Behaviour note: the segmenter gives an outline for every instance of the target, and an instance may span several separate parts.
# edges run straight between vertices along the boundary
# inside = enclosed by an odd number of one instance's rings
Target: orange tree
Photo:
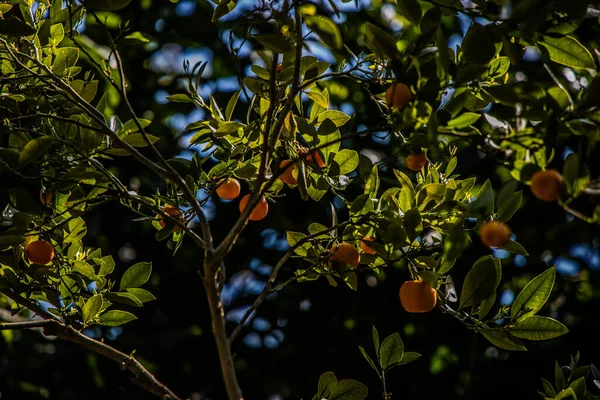
[[[112,256],[85,245],[87,214],[114,201],[131,210],[132,217],[156,228],[156,240],[175,252],[196,246],[204,255],[195,266],[204,286],[223,380],[229,399],[244,398],[236,373],[232,344],[267,297],[290,286],[320,279],[359,292],[358,276],[369,272],[384,278],[387,268],[405,268],[411,278],[399,288],[399,300],[408,312],[427,312],[435,308],[503,350],[523,351],[527,341],[549,340],[568,333],[565,324],[538,313],[550,297],[557,272],[553,266],[524,284],[510,307],[495,300],[503,271],[501,259],[487,254],[469,266],[457,262],[477,240],[493,249],[527,257],[527,250],[512,238],[509,223],[527,196],[551,203],[591,225],[600,222],[600,206],[594,207],[594,196],[600,192],[598,181],[588,167],[600,131],[597,10],[584,2],[537,2],[473,1],[467,9],[461,2],[402,0],[388,3],[404,28],[395,35],[385,21],[373,18],[360,24],[359,52],[351,50],[333,19],[344,2],[285,1],[248,8],[234,21],[218,22],[236,10],[237,1],[215,1],[212,22],[234,26],[230,48],[235,55],[248,42],[256,56],[248,73],[240,77],[240,88],[222,105],[211,95],[202,95],[203,74],[208,63],[184,64],[185,90],[166,98],[204,110],[208,117],[188,124],[191,145],[203,149],[189,160],[167,158],[156,146],[161,137],[149,134],[149,125],[162,123],[138,114],[130,101],[136,89],[129,86],[122,55],[123,45],[149,42],[147,33],[131,30],[127,24],[110,28],[110,17],[129,5],[128,0],[42,1],[11,0],[0,3],[0,114],[2,118],[0,160],[3,176],[9,176],[0,242],[0,288],[13,319],[0,325],[2,331],[36,328],[118,362],[134,375],[133,382],[165,400],[180,398],[133,356],[81,333],[86,327],[123,325],[137,319],[128,306],[140,307],[156,297],[142,286],[152,277],[152,259],[137,263],[119,275]],[[261,221],[288,196],[298,196],[307,203],[331,199],[347,209],[331,206],[331,221],[312,221],[286,233],[289,248],[274,267],[267,282],[235,326],[227,326],[221,294],[228,280],[225,258],[233,252],[249,221]],[[386,386],[386,373],[396,366],[416,360],[420,354],[405,351],[399,333],[381,340],[373,327],[374,356],[361,348],[362,354],[382,382],[384,399],[393,398]],[[332,107],[331,96],[343,89],[339,82],[352,82],[378,113],[377,122],[356,130],[356,116]],[[347,139],[384,133],[398,150],[390,157],[406,161],[395,169],[358,154],[359,149],[345,146]],[[503,170],[498,183],[454,173],[465,147],[492,155]],[[144,193],[128,188],[111,166],[130,156],[162,181],[164,190]],[[211,196],[238,203],[239,215],[225,236],[216,240],[203,208]],[[339,380],[330,372],[322,374],[315,399],[366,399],[368,389],[356,380]],[[544,73],[532,82],[517,67],[527,50],[542,58]],[[93,46],[76,31],[83,18],[106,31],[105,47]],[[335,57],[334,65],[306,52],[309,40],[328,47]],[[450,48],[448,28],[459,18],[466,26],[460,45]],[[580,387],[572,389],[562,382],[557,399],[575,392],[593,396]],[[459,268],[465,280],[454,283],[450,274]],[[287,280],[279,280],[280,271],[294,266]],[[125,106],[118,116],[113,107],[116,97]],[[561,157],[566,146],[580,150]]]

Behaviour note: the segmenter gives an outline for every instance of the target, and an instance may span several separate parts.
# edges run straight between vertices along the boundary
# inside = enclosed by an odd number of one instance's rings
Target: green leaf
[[[556,363],[555,361],[555,381],[556,387],[558,391],[562,391],[566,386],[566,382],[563,370],[561,368],[557,361]]]
[[[402,365],[407,364],[416,360],[421,357],[421,354],[414,352],[404,352],[403,356],[399,364],[400,365]]]
[[[492,295],[481,302],[478,312],[478,317],[480,320],[486,317],[489,312],[495,303],[496,298],[496,294],[495,291]]]
[[[333,161],[338,164],[339,168],[339,174],[344,175],[349,173],[353,171],[358,167],[359,163],[359,157],[357,151],[346,149],[344,149],[335,154]]]
[[[447,127],[456,129],[460,129],[468,127],[472,125],[480,119],[481,114],[470,112],[466,112],[451,120],[447,123]]]
[[[333,372],[325,372],[320,376],[318,384],[318,391],[317,396],[318,400],[329,397],[330,392],[333,387],[337,384],[338,380]]]
[[[415,240],[420,234],[423,230],[423,225],[421,216],[417,208],[413,208],[405,212],[404,219],[404,223],[406,230],[407,235],[410,240],[411,241]]]
[[[220,18],[231,12],[236,6],[238,1],[234,0],[221,0],[218,4],[213,13],[212,17],[211,22],[215,22]]]
[[[320,93],[318,92],[305,92],[306,96],[310,99],[314,101],[314,103],[321,107],[326,109],[329,107],[327,99]]]
[[[349,379],[345,379],[338,382],[331,390],[329,395],[328,400],[364,400],[368,394],[368,390],[366,386],[359,382],[354,380]]]
[[[548,299],[551,293],[554,284],[556,273],[556,266],[548,269],[536,277],[527,284],[518,295],[511,306],[511,320],[527,317],[538,312]]]
[[[126,292],[110,292],[105,294],[107,300],[118,303],[120,303],[136,307],[142,307],[142,303],[141,300],[137,298],[134,294]]]
[[[550,383],[546,379],[542,378],[542,383],[545,395],[549,397],[555,397],[556,395],[556,391],[555,393],[554,389]]]
[[[137,31],[131,33],[124,37],[124,39],[133,42],[147,43],[151,41],[152,37],[149,34]]]
[[[500,78],[504,76],[508,71],[510,67],[510,57],[499,57],[491,61],[488,68],[488,72],[489,78],[495,79],[496,78]]]
[[[20,153],[19,156],[19,167],[22,167],[36,160],[44,154],[51,146],[53,142],[53,136],[42,136],[28,142]]]
[[[475,263],[466,276],[463,285],[460,298],[460,309],[469,306],[473,306],[482,301],[488,298],[494,293],[500,282],[502,271],[500,259],[494,258],[490,255],[479,258]]]
[[[82,275],[89,278],[95,276],[95,271],[93,267],[85,261],[76,260],[74,261],[73,262],[73,268]]]
[[[576,397],[575,393],[572,388],[568,388],[558,393],[558,395],[553,399],[556,400],[577,400],[577,395]]]
[[[138,319],[134,315],[128,312],[119,310],[111,310],[101,315],[99,321],[101,325],[106,326],[118,326],[129,322]]]
[[[498,347],[506,350],[515,351],[526,351],[525,347],[521,341],[513,336],[509,333],[505,331],[480,331],[481,334],[491,343]]]
[[[101,276],[104,276],[109,274],[113,272],[115,267],[115,263],[113,258],[111,257],[113,256],[106,256],[101,258],[100,261],[100,270],[98,274]]]
[[[179,94],[170,95],[166,97],[166,100],[176,103],[194,103],[194,101],[188,94],[182,93],[177,93]]]
[[[574,68],[581,68],[596,69],[593,57],[586,47],[581,44],[578,40],[571,36],[565,36],[557,38],[544,35],[542,40],[538,41],[538,45],[543,47],[547,50],[551,60],[557,63]]]
[[[394,169],[394,173],[396,177],[401,184],[402,188],[406,186],[410,188],[410,189],[414,191],[414,187],[412,182],[408,176],[404,173],[401,171]]]
[[[380,349],[380,354],[379,358],[380,364],[383,369],[387,369],[391,364],[399,363],[402,359],[404,351],[404,346],[399,333],[394,333],[386,338],[382,343]]]
[[[513,239],[509,239],[509,240],[504,246],[500,247],[500,249],[505,250],[511,253],[526,256],[530,255],[528,253],[528,252],[524,249],[522,245],[517,242],[512,240]]]
[[[340,127],[350,120],[350,116],[340,111],[334,110],[328,110],[330,111],[325,111],[319,114],[317,118],[317,123],[321,123],[327,119],[331,120],[335,125],[336,127]],[[326,108],[327,106],[323,107]],[[308,97],[308,92],[307,95]]]
[[[525,339],[534,341],[547,340],[562,336],[568,332],[568,328],[560,322],[548,317],[545,317],[533,315],[526,318],[518,320],[516,324],[510,328],[509,332],[514,336],[521,339]]]
[[[149,142],[154,143],[160,139],[157,137],[146,133],[146,139],[143,133],[137,132],[139,133],[133,133],[128,135],[123,138],[124,141],[133,147],[144,147],[149,146]]]
[[[151,275],[152,269],[152,264],[148,262],[142,262],[134,265],[127,270],[123,275],[120,282],[120,290],[122,291],[128,288],[136,288],[142,285],[147,282]]]
[[[116,133],[121,137],[126,136],[133,133],[141,133],[134,119],[131,119],[125,123],[122,127],[118,129]],[[138,120],[141,127],[145,129],[147,127],[153,122],[147,119],[139,118]]]
[[[85,222],[82,218],[78,217],[78,218],[70,220],[68,223],[68,234],[65,230],[64,234],[65,236],[63,240],[64,243],[72,243],[77,241],[81,239],[86,235],[87,231],[87,227]]]
[[[420,5],[417,0],[396,0],[397,7],[399,12],[410,22],[415,25],[419,25],[422,17],[422,10]]]
[[[84,324],[87,325],[91,320],[95,318],[102,308],[103,303],[103,299],[101,295],[97,294],[87,300],[82,308],[82,315]]]
[[[315,31],[323,41],[326,44],[334,49],[341,50],[343,43],[341,33],[337,25],[330,19],[321,15],[317,15],[313,16],[307,16],[304,20],[308,27]]]
[[[379,374],[379,371],[375,363],[371,358],[366,352],[363,347],[359,346],[359,350],[365,359],[372,368]]]
[[[491,215],[494,209],[494,192],[490,181],[489,179],[485,181],[477,195],[477,197],[475,201],[469,204],[469,207],[475,210],[485,217]]]
[[[369,195],[370,198],[376,198],[380,183],[378,172],[378,168],[376,164],[373,167],[365,185],[364,193]]]
[[[126,290],[127,292],[132,294],[143,303],[148,302],[154,300],[156,300],[156,297],[150,292],[144,289],[140,288],[127,288]]]
[[[373,343],[375,350],[377,359],[379,360],[380,350],[380,345],[379,334],[375,326],[373,326],[372,329],[372,333]]]
[[[396,46],[396,41],[385,31],[369,22],[365,22],[365,43],[368,48],[381,55],[391,59],[396,58],[400,54]]]
[[[257,41],[266,48],[278,53],[287,53],[292,51],[293,47],[282,37],[276,34],[262,34],[254,36]]]
[[[502,222],[508,222],[512,218],[514,214],[520,207],[522,200],[522,190],[511,195],[501,204],[499,204],[498,212],[496,218],[498,220]]]
[[[232,116],[241,92],[241,89],[238,89],[232,96],[228,102],[227,107],[226,105],[225,117],[227,121],[231,121]]]

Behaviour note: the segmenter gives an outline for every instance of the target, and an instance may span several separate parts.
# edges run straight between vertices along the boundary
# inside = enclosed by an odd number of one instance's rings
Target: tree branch
[[[2,289],[2,293],[16,302],[45,318],[42,320],[26,321],[0,324],[0,330],[15,329],[43,328],[44,335],[49,336],[56,336],[60,338],[77,344],[89,350],[112,360],[123,366],[134,375],[133,382],[137,385],[149,392],[164,400],[182,400],[176,395],[170,389],[160,382],[138,361],[131,355],[126,354],[104,343],[86,336],[72,327],[65,324],[43,309],[33,301],[25,298],[19,294]]]

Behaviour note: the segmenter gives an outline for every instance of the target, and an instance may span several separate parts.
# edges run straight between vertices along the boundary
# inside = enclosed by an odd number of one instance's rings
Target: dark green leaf
[[[213,13],[211,21],[214,22],[216,21],[230,12],[235,8],[237,4],[237,0],[220,0],[218,4]]]
[[[422,17],[422,10],[420,5],[417,0],[396,0],[397,7],[399,12],[410,22],[415,25],[419,25]]]
[[[494,258],[490,255],[481,258],[477,260],[466,276],[464,281],[460,299],[460,309],[469,306],[473,306],[488,298],[494,293],[500,282],[502,271],[501,263],[499,259]]]
[[[337,25],[330,19],[321,15],[317,15],[315,16],[307,16],[305,19],[305,23],[318,34],[325,44],[337,50],[341,49],[343,43],[341,33]]]
[[[368,48],[381,55],[391,59],[395,58],[400,54],[396,46],[396,41],[385,31],[369,22],[365,23],[365,43]]]
[[[518,211],[522,201],[522,192],[520,191],[509,196],[503,203],[499,204],[498,212],[496,219],[502,222],[508,222],[513,216],[516,211]]]
[[[330,395],[327,400],[364,400],[368,394],[368,390],[366,386],[359,382],[354,380],[347,379],[339,381],[331,390]]]
[[[513,336],[509,333],[505,331],[480,331],[481,334],[491,343],[502,349],[514,351],[526,351],[525,347],[521,341]]]
[[[20,153],[19,158],[19,166],[22,167],[36,160],[44,154],[51,146],[53,142],[53,136],[42,136],[28,142]]]
[[[552,339],[563,335],[568,332],[568,328],[561,323],[551,318],[533,315],[524,319],[520,319],[515,325],[510,328],[510,333],[517,338],[535,341]]]
[[[332,388],[338,383],[337,378],[333,372],[325,372],[320,376],[318,384],[318,390],[317,397],[319,400],[328,397]]]
[[[140,299],[137,298],[134,294],[126,292],[110,292],[105,294],[107,299],[112,302],[120,303],[136,307],[142,307],[142,303]]]
[[[524,318],[533,315],[538,312],[548,299],[551,293],[554,284],[556,273],[556,266],[548,269],[536,277],[527,284],[518,295],[511,306],[511,320],[515,320],[519,318]]]
[[[361,346],[359,346],[359,350],[365,359],[372,368],[379,374],[379,371],[375,363],[371,358]]]
[[[538,42],[538,45],[546,49],[549,55],[551,60],[557,63],[574,68],[583,68],[596,69],[594,60],[590,52],[578,40],[571,36],[556,37],[544,36],[542,40]]]
[[[421,357],[421,354],[414,352],[405,352],[404,351],[403,356],[399,364],[400,365],[402,365],[407,364],[416,360]]]
[[[260,44],[269,49],[275,52],[280,53],[287,53],[293,50],[293,47],[282,37],[276,34],[261,34],[254,37]]]
[[[489,30],[485,27],[477,23],[473,23],[467,32],[462,43],[463,56],[466,62],[470,64],[485,65],[495,56],[496,52],[493,39]]]
[[[404,346],[400,336],[398,333],[394,333],[386,338],[381,344],[379,360],[380,364],[383,369],[387,369],[391,364],[399,363],[402,359],[404,351]]]

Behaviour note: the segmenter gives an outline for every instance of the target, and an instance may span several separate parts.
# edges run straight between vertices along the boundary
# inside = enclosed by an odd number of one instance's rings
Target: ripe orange
[[[555,170],[550,169],[536,172],[531,179],[531,190],[535,197],[543,201],[549,202],[554,201],[559,199],[564,187],[563,179],[561,174]]]
[[[181,211],[176,207],[171,205],[167,205],[161,209],[164,213],[176,219],[183,224],[184,220],[181,216]],[[156,218],[157,218],[161,227],[164,228],[168,223],[163,220],[163,216],[159,213]],[[175,232],[181,231],[182,227],[178,225],[174,225],[173,230]]]
[[[318,151],[314,151],[314,153],[313,154],[309,154],[306,158],[307,161],[315,163],[317,165],[321,168],[325,167],[326,165],[319,153]]]
[[[507,225],[500,222],[492,221],[493,222],[488,222],[483,225],[480,231],[481,240],[484,245],[490,247],[502,247],[508,243],[510,239],[510,230]]]
[[[421,152],[419,153],[413,153],[409,154],[406,160],[406,164],[409,169],[416,172],[421,170],[425,165],[427,163],[427,159],[425,153]]]
[[[216,190],[217,195],[222,199],[227,200],[232,200],[238,197],[241,191],[241,187],[239,181],[234,178],[227,178],[227,180],[223,179],[219,180],[219,185]]]
[[[329,264],[331,268],[332,262],[342,262],[348,264],[350,264],[353,268],[357,268],[360,261],[360,255],[357,249],[352,245],[348,243],[340,243],[339,245],[335,245],[330,249],[329,258]]]
[[[47,241],[37,240],[28,244],[26,248],[26,253],[27,257],[31,263],[39,264],[44,265],[50,263],[53,259],[55,255],[54,249],[51,243]]]
[[[254,210],[250,213],[249,220],[256,221],[263,220],[261,219],[265,218],[268,212],[268,203],[263,197],[255,207]],[[240,202],[239,207],[240,212],[244,211],[250,197],[250,194],[248,194],[242,198]]]
[[[278,178],[284,183],[293,185],[297,184],[297,179],[294,175],[295,171],[297,176],[297,167],[296,165],[288,167],[289,163],[290,164],[294,162],[291,160],[284,160],[279,164],[279,168],[284,172]]]
[[[401,287],[399,292],[401,305],[407,312],[416,313],[423,313],[431,311],[435,307],[437,299],[436,290],[423,281],[421,280],[412,280],[410,281],[406,281]]]
[[[276,68],[276,72],[278,73],[280,72],[282,68],[282,64],[281,63],[277,65]]]
[[[408,86],[402,83],[396,83],[388,88],[385,93],[385,98],[388,105],[392,108],[399,110],[403,108],[412,100],[413,96]]]
[[[370,241],[374,241],[374,238],[369,236],[366,236],[361,240],[360,245],[361,250],[366,254],[376,254],[376,251],[365,243],[365,242]]]
[[[53,195],[53,193],[51,192],[46,192],[42,189],[40,189],[39,196],[41,203],[45,206],[50,206]]]

